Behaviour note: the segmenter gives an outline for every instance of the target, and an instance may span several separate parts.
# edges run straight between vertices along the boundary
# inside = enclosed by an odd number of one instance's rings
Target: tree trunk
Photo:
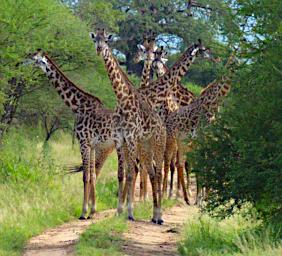
[[[4,112],[0,118],[0,142],[2,139],[4,134],[8,129],[11,124],[16,112],[18,105],[19,99],[23,96],[23,92],[25,87],[25,82],[14,77],[7,83],[9,83],[9,87],[6,93],[7,97],[6,96],[7,99],[3,105],[4,107]]]

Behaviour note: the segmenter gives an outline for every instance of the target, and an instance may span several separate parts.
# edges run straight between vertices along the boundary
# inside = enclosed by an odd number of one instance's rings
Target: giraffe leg
[[[90,195],[89,202],[91,203],[90,206],[91,206],[90,213],[88,217],[88,219],[92,219],[96,211],[96,179],[95,162],[95,152],[94,148],[91,148],[90,151]]]
[[[123,212],[123,202],[124,204],[123,196],[123,192],[124,174],[124,157],[122,148],[117,148],[118,162],[118,200],[117,213],[120,214]]]
[[[147,142],[143,144],[140,149],[141,153],[140,154],[141,161],[141,165],[144,166],[147,171],[149,175],[150,181],[152,187],[153,207],[153,213],[152,222],[157,223],[158,221],[158,217],[159,213],[158,206],[157,189],[157,185],[156,172],[153,165],[153,154],[151,150],[152,150],[150,143],[150,141],[145,141]]]
[[[134,221],[133,212],[133,202],[132,198],[133,192],[132,194],[133,185],[134,173],[136,164],[137,154],[137,147],[134,143],[130,142],[128,144],[127,142],[124,148],[124,153],[127,164],[127,175],[126,180],[128,184],[127,187],[127,205],[128,215],[128,219]]]
[[[164,174],[163,185],[163,189],[162,191],[164,196],[166,196],[167,192],[167,186],[168,174],[171,161],[173,157],[173,155],[174,149],[176,145],[175,140],[173,137],[167,137],[166,146],[166,148],[164,154]]]
[[[86,219],[87,209],[88,211],[88,205],[90,190],[90,145],[86,144],[82,144],[81,146],[81,150],[83,166],[84,171],[83,172],[84,191],[83,204],[81,216],[80,215],[79,219],[82,220]]]
[[[156,168],[157,189],[158,201],[158,213],[157,211],[158,217],[157,224],[163,224],[162,213],[162,167],[164,160],[164,153],[166,149],[166,141],[167,137],[166,133],[166,129],[164,129],[162,134],[159,132],[156,139],[154,140],[156,141],[154,150],[155,154],[154,157]]]
[[[135,200],[135,190],[136,182],[139,170],[138,166],[135,166],[134,171],[133,179],[132,190],[132,198],[134,202]],[[141,177],[141,172],[140,175]]]
[[[178,168],[179,181],[182,188],[183,194],[184,199],[187,204],[190,205],[190,201],[189,201],[186,189],[184,177],[184,168],[185,162],[184,151],[184,147],[182,143],[184,143],[179,138],[177,142],[178,146],[178,166],[177,170]]]
[[[175,164],[174,159],[173,159],[170,164],[170,175],[171,173],[170,183],[169,198],[172,198],[173,194],[173,186],[174,178],[175,168]]]
[[[180,191],[181,187],[180,182],[181,184],[180,180],[180,176],[179,169],[180,171],[179,167],[180,169],[179,165],[180,167],[179,163],[178,152],[177,150],[176,164],[177,172],[177,185],[176,198],[179,198],[180,196]]]

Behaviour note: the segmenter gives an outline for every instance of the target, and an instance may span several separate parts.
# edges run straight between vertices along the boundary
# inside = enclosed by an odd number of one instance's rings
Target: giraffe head
[[[154,58],[153,65],[152,65],[154,70],[156,71],[158,77],[162,76],[167,70],[165,66],[165,62],[166,63],[168,59],[166,58],[167,52],[165,50],[163,46],[159,47],[154,53]]]
[[[49,68],[49,64],[50,65],[46,57],[45,58],[45,53],[42,53],[44,52],[40,49],[37,49],[37,51],[35,53],[31,54],[30,58],[33,64],[39,67],[45,72],[47,71],[47,68]]]
[[[110,48],[109,50],[108,42],[112,40],[112,35],[107,35],[104,29],[97,29],[97,30],[96,34],[92,32],[89,33],[90,37],[93,41],[96,47],[97,54],[99,55],[103,54],[101,55],[105,57],[108,55]]]
[[[193,44],[193,46],[191,48],[190,55],[193,56],[199,56],[199,55],[203,57],[204,58],[208,59],[212,59],[212,57],[210,49],[205,47],[202,43],[201,39],[198,39],[198,42]]]
[[[143,35],[143,44],[138,44],[137,46],[138,50],[133,59],[135,63],[139,63],[139,62],[144,60],[153,61],[154,59],[154,51],[157,49],[155,41],[155,34],[153,34],[150,30],[149,32]]]

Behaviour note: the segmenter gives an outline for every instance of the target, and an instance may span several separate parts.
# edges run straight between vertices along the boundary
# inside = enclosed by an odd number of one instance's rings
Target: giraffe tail
[[[83,172],[84,168],[83,170],[83,165],[71,165],[73,166],[68,166],[67,169],[68,170],[67,173],[70,174],[76,173]]]

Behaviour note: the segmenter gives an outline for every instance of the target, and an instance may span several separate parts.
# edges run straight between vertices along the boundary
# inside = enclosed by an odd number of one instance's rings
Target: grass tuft
[[[247,217],[239,212],[231,217],[221,220],[216,219],[205,215],[197,215],[187,223],[184,233],[184,240],[179,245],[179,254],[187,256],[219,256],[223,255],[230,256],[241,256],[245,255],[252,256],[270,256],[281,255],[277,252],[281,252],[282,248],[282,244],[276,231],[277,229],[263,226],[261,221],[254,217]]]
[[[19,131],[11,131],[8,138],[4,139],[2,148],[0,148],[0,241],[0,256],[5,255],[9,256],[20,255],[27,240],[33,236],[39,234],[46,228],[58,225],[62,223],[78,217],[81,212],[83,189],[82,174],[65,175],[66,170],[65,166],[69,164],[81,162],[78,145],[71,146],[71,137],[64,134],[60,134],[60,142],[51,140],[47,151],[43,151],[43,147],[42,138],[30,135],[24,130]],[[116,191],[117,191],[116,168],[116,157],[114,153],[106,162],[97,183],[97,208],[99,211],[107,208],[115,208],[117,204]]]

